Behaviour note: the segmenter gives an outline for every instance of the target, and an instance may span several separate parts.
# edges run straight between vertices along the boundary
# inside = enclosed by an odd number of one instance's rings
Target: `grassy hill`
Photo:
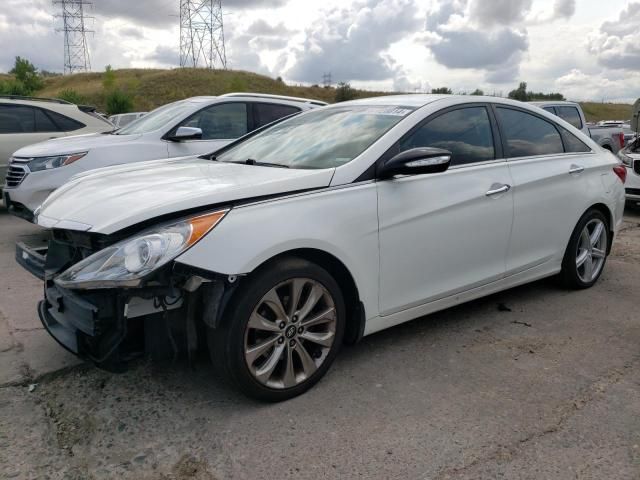
[[[308,87],[290,86],[281,81],[266,76],[244,71],[193,69],[156,70],[152,69],[125,69],[116,71],[116,87],[133,95],[135,110],[149,110],[175,100],[201,95],[219,95],[224,93],[244,91],[304,97],[333,103],[336,89],[316,86]],[[39,96],[54,97],[64,90],[72,89],[85,98],[86,102],[104,109],[105,97],[102,81],[103,73],[85,73],[47,78],[43,89],[38,92]],[[355,90],[358,97],[386,94],[382,92],[367,92]]]
[[[126,91],[132,95],[135,111],[147,111],[172,101],[199,95],[217,95],[225,93],[242,91],[296,96],[331,102],[335,99],[335,89],[316,86],[305,87],[288,85],[281,81],[266,76],[244,71],[230,71],[198,69],[174,69],[170,70],[152,69],[124,69],[115,71],[116,87]],[[36,95],[50,97],[55,97],[65,90],[71,89],[81,95],[86,103],[96,105],[100,110],[105,111],[105,95],[102,83],[103,73],[85,73],[72,75],[49,77],[44,80],[45,86]],[[582,105],[588,121],[630,119],[632,105],[588,102]],[[384,95],[390,93],[354,90],[356,97],[362,97]]]

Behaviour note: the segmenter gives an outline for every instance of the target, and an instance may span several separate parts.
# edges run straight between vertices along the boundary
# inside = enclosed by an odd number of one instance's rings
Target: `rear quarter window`
[[[59,130],[67,132],[70,131],[78,130],[85,127],[86,125],[78,121],[53,111],[47,110],[47,114],[59,128]]]

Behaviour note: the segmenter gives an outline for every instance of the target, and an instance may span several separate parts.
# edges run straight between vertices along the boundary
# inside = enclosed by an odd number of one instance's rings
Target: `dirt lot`
[[[306,395],[278,405],[259,404],[243,398],[218,380],[204,358],[192,367],[182,363],[163,365],[140,361],[127,373],[115,376],[78,363],[40,329],[34,307],[41,294],[41,284],[14,265],[13,244],[17,238],[38,236],[36,228],[9,216],[0,208],[0,433],[0,478],[141,479],[373,478],[378,479],[640,479],[640,215],[628,212],[625,224],[599,284],[589,291],[569,292],[548,281],[520,287],[373,335],[354,347],[345,348],[327,377]]]

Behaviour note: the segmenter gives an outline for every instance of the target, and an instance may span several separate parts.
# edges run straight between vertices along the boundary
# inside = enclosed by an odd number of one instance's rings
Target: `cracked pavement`
[[[599,284],[592,289],[578,292],[562,290],[551,279],[523,286],[426,317],[365,338],[359,345],[344,348],[326,378],[304,396],[276,405],[257,404],[237,394],[217,378],[205,357],[190,367],[183,362],[155,364],[147,360],[136,362],[128,372],[116,376],[76,362],[40,329],[35,310],[42,286],[13,262],[13,243],[19,236],[38,242],[37,229],[0,211],[0,376],[0,478],[103,479],[109,478],[140,479],[368,478],[377,479],[639,479],[640,469],[640,215],[630,211]]]

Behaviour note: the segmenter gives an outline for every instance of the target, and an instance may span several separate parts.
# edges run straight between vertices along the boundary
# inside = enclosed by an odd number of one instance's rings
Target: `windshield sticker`
[[[406,108],[400,107],[390,106],[388,107],[368,107],[362,110],[361,113],[368,114],[386,115],[403,117],[413,112],[413,109]]]

